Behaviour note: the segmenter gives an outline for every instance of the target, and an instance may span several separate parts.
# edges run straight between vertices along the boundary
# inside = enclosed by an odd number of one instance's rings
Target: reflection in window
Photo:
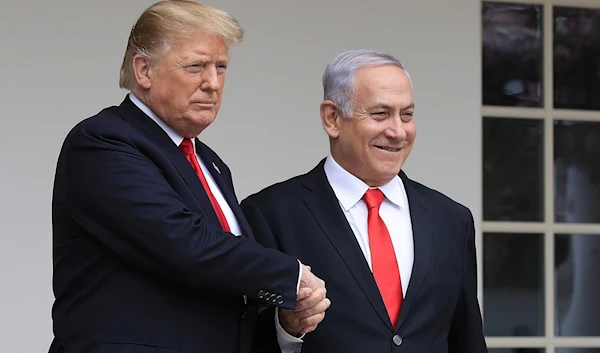
[[[600,281],[598,281],[598,270],[600,266],[600,235],[566,235],[560,234],[555,236],[555,259],[556,321],[556,335],[561,336],[600,336]]]
[[[568,121],[554,121],[554,153],[555,183],[555,218],[556,222],[581,223],[600,223],[600,122]]]
[[[484,282],[483,297],[484,328],[486,336],[544,336],[544,276],[543,265],[544,261],[543,234],[534,234],[483,233]]]
[[[483,105],[542,107],[542,91],[541,87],[542,67],[542,7],[537,5],[510,4],[491,2],[482,2],[482,27]]]
[[[486,117],[483,121],[483,203],[484,221],[543,221],[543,120],[523,119],[491,118]]]
[[[554,107],[559,108],[600,110],[600,10],[560,7],[553,8],[554,20]]]

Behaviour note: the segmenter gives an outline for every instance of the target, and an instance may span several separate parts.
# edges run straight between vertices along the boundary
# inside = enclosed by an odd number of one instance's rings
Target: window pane
[[[536,5],[511,4],[492,2],[482,2],[482,51],[483,105],[542,107],[542,44],[542,6]]]
[[[555,236],[555,256],[556,326],[556,335],[561,336],[600,336],[600,284],[598,272],[600,268],[600,235],[568,235],[560,234]]]
[[[566,121],[554,121],[554,130],[555,206],[555,218],[556,222],[579,223],[600,223],[600,122]]]
[[[543,120],[492,118],[485,117],[483,121],[483,202],[484,220],[493,221],[543,221],[543,124]]]
[[[487,350],[490,353],[544,353],[546,349],[542,348],[491,348]]]
[[[553,7],[554,25],[554,104],[554,108],[589,109],[600,110],[600,59],[600,10],[562,7]]]
[[[483,305],[485,335],[490,336],[544,336],[544,321],[543,234],[523,234],[483,233],[484,282]]]

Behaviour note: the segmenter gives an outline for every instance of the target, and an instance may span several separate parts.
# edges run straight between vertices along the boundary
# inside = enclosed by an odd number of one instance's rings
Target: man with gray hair
[[[298,323],[312,314],[311,309],[290,311],[283,308],[264,313],[254,343],[255,352],[276,352],[282,346],[284,351],[310,353],[324,352],[487,353],[477,295],[477,276],[474,222],[470,210],[441,194],[408,178],[402,168],[414,144],[416,133],[412,81],[400,61],[388,54],[364,50],[340,53],[328,66],[323,77],[324,99],[320,107],[322,125],[329,137],[330,153],[310,172],[271,186],[245,199],[241,205],[259,243],[297,257],[307,264],[327,282],[327,297],[334,303],[327,311],[327,317],[314,332],[302,336]],[[291,335],[285,335],[275,329],[280,325]]]
[[[131,91],[119,106],[109,107],[76,125],[66,138],[58,159],[53,194],[53,288],[56,299],[52,311],[55,337],[50,348],[52,353],[245,353],[250,351],[250,341],[259,305],[301,310],[310,308],[312,314],[303,320],[300,331],[311,332],[322,319],[329,302],[325,295],[324,283],[295,257],[258,245],[236,199],[229,169],[216,153],[197,138],[215,119],[220,107],[226,71],[229,64],[228,47],[242,40],[243,32],[237,20],[223,11],[192,1],[174,0],[156,3],[144,11],[131,31],[121,69],[120,86]]]

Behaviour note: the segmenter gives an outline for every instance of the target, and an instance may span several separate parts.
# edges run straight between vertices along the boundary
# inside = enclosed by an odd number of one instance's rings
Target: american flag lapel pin
[[[213,161],[212,164],[215,170],[220,174],[221,174],[220,170]]]

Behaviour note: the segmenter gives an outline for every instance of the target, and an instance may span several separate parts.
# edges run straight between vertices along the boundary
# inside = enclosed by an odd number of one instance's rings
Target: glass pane
[[[555,222],[580,223],[600,223],[600,122],[566,121],[554,121],[554,135],[555,211]]]
[[[556,234],[555,239],[555,269],[554,274],[555,278],[556,324],[556,336],[600,336],[600,284],[598,271],[600,267],[600,235],[574,235]]]
[[[525,234],[483,233],[484,282],[483,305],[485,335],[490,336],[544,336],[544,298],[543,261],[543,234]]]
[[[542,348],[491,348],[487,350],[490,353],[544,353],[546,349]]]
[[[538,107],[542,106],[542,74],[543,70],[542,61],[543,50],[542,31],[542,6],[538,5],[512,4],[492,2],[482,2],[482,53],[483,105]]]
[[[600,9],[586,9],[562,7],[554,7],[553,13],[554,19],[554,98],[554,108],[587,109],[600,110],[600,59]]]
[[[484,220],[491,221],[543,221],[543,190],[544,186],[543,167],[543,120],[492,118],[483,117],[483,202]]]

